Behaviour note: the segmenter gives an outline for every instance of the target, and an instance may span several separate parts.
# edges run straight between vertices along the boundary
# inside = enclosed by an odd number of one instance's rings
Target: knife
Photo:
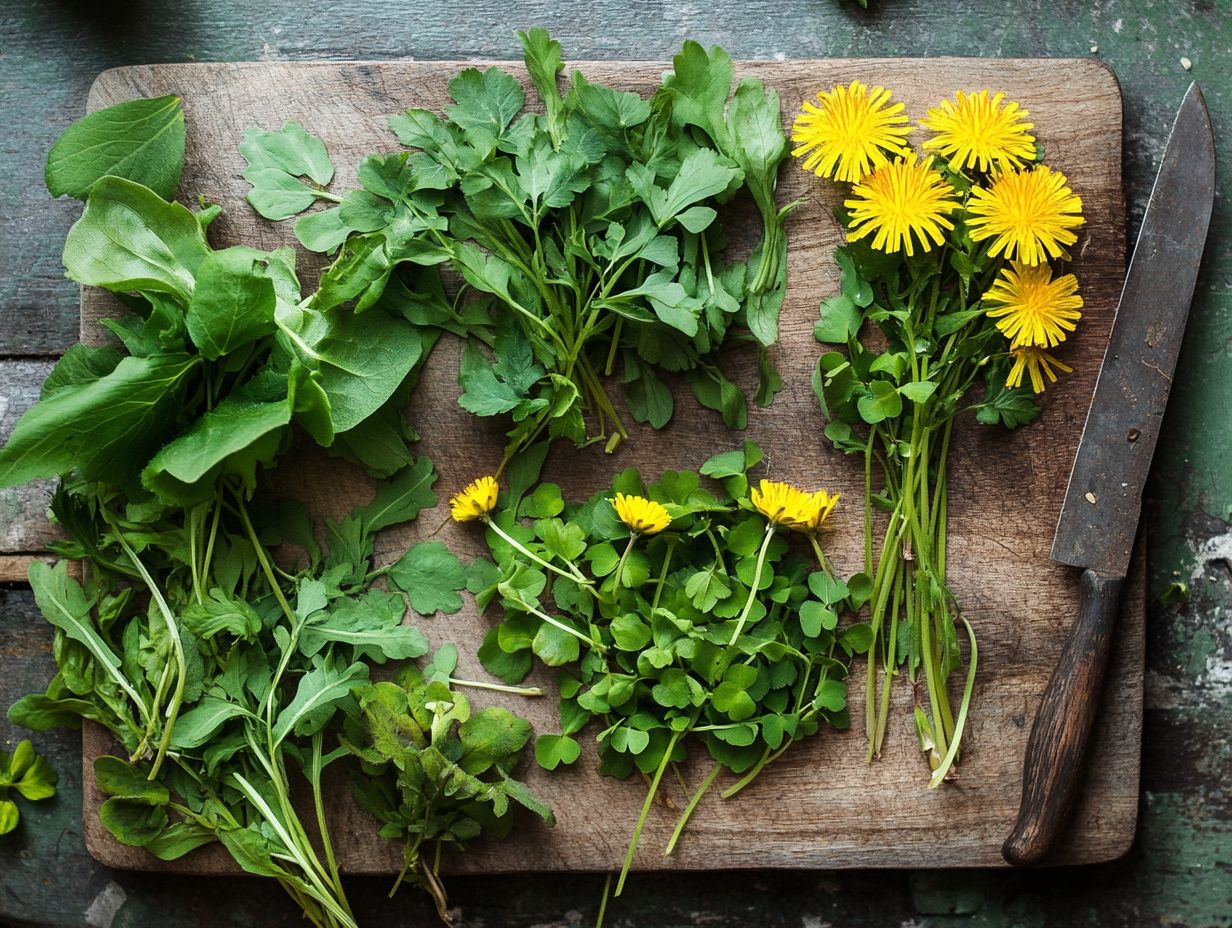
[[[1066,820],[1076,794],[1106,670],[1117,611],[1141,514],[1141,499],[1161,423],[1195,285],[1214,200],[1215,170],[1214,142],[1206,105],[1198,85],[1192,83],[1179,109],[1150,198],[1130,264],[1070,478],[1050,555],[1054,561],[1082,569],[1079,609],[1036,715],[1025,756],[1022,797],[1017,821],[1001,850],[1011,865],[1028,867],[1044,859]]]

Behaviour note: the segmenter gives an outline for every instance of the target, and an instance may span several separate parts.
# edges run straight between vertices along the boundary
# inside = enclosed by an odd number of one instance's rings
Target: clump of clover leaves
[[[451,925],[445,890],[438,873],[443,848],[460,849],[486,832],[505,837],[513,826],[512,800],[554,825],[552,811],[512,774],[533,734],[530,723],[500,706],[473,711],[466,697],[449,686],[457,655],[452,645],[444,645],[423,670],[413,666],[402,671],[394,682],[378,682],[355,691],[363,721],[349,721],[343,743],[363,761],[363,772],[354,779],[355,793],[362,807],[383,823],[380,836],[405,841],[404,865],[390,894],[407,878],[431,894],[441,920]]]
[[[650,99],[588,81],[576,71],[562,94],[557,77],[564,69],[561,47],[540,28],[521,34],[526,67],[544,112],[523,112],[526,96],[519,79],[498,68],[464,70],[450,81],[445,116],[415,107],[391,118],[390,127],[409,151],[371,155],[359,167],[360,188],[341,195],[325,189],[333,175],[322,143],[293,122],[277,133],[253,128],[240,148],[248,162],[249,202],[267,219],[287,219],[320,199],[337,205],[299,218],[294,231],[307,249],[335,255],[312,302],[319,311],[352,300],[357,310],[382,306],[416,323],[443,326],[469,338],[460,368],[461,406],[478,415],[512,417],[503,465],[537,443],[563,435],[579,445],[604,440],[610,451],[628,434],[602,379],[618,369],[626,406],[635,419],[661,428],[673,415],[673,397],[660,375],[666,371],[687,378],[699,403],[719,411],[732,429],[746,426],[746,396],[721,370],[721,350],[743,341],[757,344],[761,361],[757,402],[768,405],[781,384],[763,349],[775,342],[786,279],[785,208],[774,202],[778,169],[787,152],[777,93],[751,77],[733,84],[733,64],[724,50],[687,42]],[[763,233],[748,257],[728,256],[720,208],[744,193],[756,208]],[[439,266],[455,271],[464,285],[449,298],[437,273]]]
[[[748,470],[761,460],[761,449],[747,441],[742,449],[713,457],[696,472],[667,472],[648,486],[634,469],[620,473],[609,489],[580,504],[565,504],[558,486],[543,483],[521,498],[507,496],[492,518],[504,531],[549,563],[587,569],[586,583],[544,570],[491,531],[486,534],[492,558],[473,561],[470,586],[481,608],[500,606],[500,622],[486,634],[479,656],[487,670],[513,684],[528,674],[534,657],[559,671],[561,732],[538,736],[535,757],[548,770],[578,760],[582,750],[576,736],[593,722],[602,772],[623,779],[636,771],[653,778],[625,863],[626,873],[654,795],[669,764],[685,760],[690,741],[708,752],[713,766],[689,800],[668,847],[669,853],[698,803],[722,769],[738,777],[722,796],[732,797],[794,743],[816,733],[824,721],[839,729],[849,725],[845,682],[850,656],[865,651],[871,638],[867,624],[838,625],[841,614],[857,612],[866,602],[872,585],[862,573],[845,582],[837,578],[784,529],[769,542],[760,581],[741,634],[731,642],[750,593],[767,523],[749,504]],[[644,496],[663,505],[673,521],[665,531],[632,538],[610,503],[616,493]]]
[[[354,926],[333,853],[322,795],[321,770],[347,752],[334,744],[335,717],[359,712],[352,690],[368,682],[370,664],[422,656],[428,641],[403,621],[407,602],[421,614],[460,609],[465,570],[440,542],[421,542],[388,568],[373,569],[374,537],[437,504],[432,463],[412,454],[402,413],[420,361],[438,334],[379,307],[351,308],[303,297],[291,249],[213,248],[205,237],[217,207],[194,211],[170,199],[183,167],[184,116],[176,97],[123,103],[80,120],[56,145],[48,162],[49,189],[85,199],[85,212],[68,233],[63,262],[71,279],[116,293],[132,312],[105,323],[116,345],[72,347],[48,377],[39,402],[21,418],[0,455],[0,486],[59,476],[50,510],[67,535],[55,552],[85,562],[84,581],[73,579],[65,563],[32,565],[29,577],[39,608],[54,628],[53,651],[58,670],[44,693],[22,698],[10,709],[10,719],[35,731],[92,720],[110,731],[119,753],[95,763],[103,823],[117,839],[169,860],[219,840],[246,872],[277,878],[316,926]],[[293,426],[380,478],[371,501],[320,528],[303,506],[271,494],[267,475],[292,445]],[[329,164],[310,151],[266,139],[261,144],[271,160],[293,169],[305,157],[319,174]],[[308,785],[315,812],[315,841],[290,798],[294,781]],[[287,543],[302,550],[302,564],[276,563],[273,548]]]
[[[9,798],[9,791],[13,790],[27,801],[34,802],[50,798],[55,795],[58,776],[56,772],[46,760],[35,752],[30,740],[21,740],[11,755],[0,750],[0,836],[15,830],[20,820],[20,813],[16,802]]]

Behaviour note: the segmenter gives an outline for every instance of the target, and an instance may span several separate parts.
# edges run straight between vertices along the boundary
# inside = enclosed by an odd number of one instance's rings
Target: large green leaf
[[[415,611],[426,616],[436,612],[455,613],[462,607],[462,600],[459,591],[466,586],[466,572],[460,561],[441,541],[421,541],[408,550],[401,559],[389,568],[389,577],[399,589],[406,593]]]
[[[381,664],[386,660],[401,660],[420,657],[428,652],[428,640],[417,628],[402,623],[405,606],[400,596],[371,588],[362,599],[343,598],[336,601],[331,607],[312,616],[301,632],[299,639],[299,650],[308,657],[314,656],[331,643],[352,646],[355,659],[369,659]]]
[[[6,446],[0,451],[0,485],[15,486],[40,477],[56,476],[78,467],[86,477],[122,484],[132,478],[166,438],[200,359],[186,354],[174,353],[144,358],[125,357],[110,374],[88,384],[62,388],[26,412],[18,422]]]
[[[273,281],[263,272],[262,260],[268,256],[263,252],[244,246],[234,247],[211,253],[198,265],[195,289],[187,310],[186,321],[189,335],[207,359],[216,359],[275,330],[274,316],[276,297]]]
[[[224,472],[238,474],[249,487],[255,484],[255,468],[258,463],[270,463],[287,431],[292,412],[288,397],[272,402],[261,402],[238,390],[202,416],[185,432],[158,452],[142,472],[142,483],[169,503],[197,501],[213,494],[215,477]]]
[[[187,305],[194,288],[194,273],[209,251],[199,221],[190,211],[178,203],[167,202],[150,189],[123,178],[106,176],[95,183],[89,194],[83,215],[69,231],[62,258],[69,277],[84,285],[99,286],[119,293],[128,291],[169,293]]]
[[[170,199],[178,187],[183,165],[185,142],[184,112],[178,97],[170,96],[126,101],[89,114],[71,125],[61,134],[49,152],[45,170],[46,185],[53,196],[68,195],[83,200],[97,181],[107,175],[122,177],[146,186],[165,199]]]
[[[291,332],[294,346],[314,374],[313,379],[327,397],[334,432],[350,430],[378,410],[395,391],[422,356],[423,348],[422,336],[413,325],[373,307],[360,317],[344,309],[323,313],[305,312],[297,330]]]

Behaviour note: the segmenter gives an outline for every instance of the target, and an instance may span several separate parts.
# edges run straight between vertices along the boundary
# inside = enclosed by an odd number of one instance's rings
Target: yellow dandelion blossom
[[[1015,263],[1003,269],[995,283],[985,294],[985,299],[998,305],[988,310],[988,317],[998,320],[996,326],[1011,342],[1012,347],[1054,347],[1065,340],[1068,332],[1073,332],[1081,316],[1082,298],[1078,294],[1078,284],[1074,275],[1069,274],[1053,279],[1050,267],[1046,264],[1032,266]]]
[[[473,521],[483,518],[495,508],[499,491],[497,480],[491,476],[485,476],[476,480],[450,499],[451,516],[458,523]]]
[[[755,508],[773,524],[791,527],[799,527],[804,525],[812,512],[811,495],[788,483],[771,481],[762,479],[758,488],[751,489],[750,500]]]
[[[807,495],[803,513],[804,517],[800,524],[791,526],[801,531],[817,532],[821,529],[827,519],[838,503],[841,494],[831,494],[824,490],[819,490]]]
[[[641,534],[655,534],[667,528],[672,520],[666,509],[659,503],[640,496],[617,493],[612,502],[616,512],[623,523],[632,531]]]
[[[1033,391],[1038,394],[1046,390],[1045,377],[1049,383],[1054,383],[1058,380],[1054,369],[1066,373],[1072,373],[1072,368],[1047,353],[1043,349],[1035,347],[1021,347],[1012,351],[1014,362],[1006,382],[1008,387],[1017,388],[1022,384],[1024,372],[1028,374]]]
[[[797,145],[791,153],[796,157],[805,157],[801,167],[819,176],[830,177],[843,182],[857,182],[877,167],[887,162],[890,156],[906,154],[907,149],[903,141],[913,130],[903,112],[903,103],[890,103],[891,91],[875,86],[870,88],[857,81],[816,94],[819,105],[805,101],[793,124],[792,139]]]
[[[1003,104],[1004,94],[999,92],[992,95],[986,89],[969,96],[959,89],[954,100],[946,99],[930,111],[920,125],[936,134],[923,142],[923,148],[938,152],[957,170],[975,168],[983,172],[1015,169],[1036,159],[1035,137],[1030,134],[1033,124],[1023,121],[1029,113],[1012,100]]]
[[[924,252],[944,241],[943,230],[953,230],[953,225],[948,216],[960,205],[956,192],[928,162],[919,162],[912,153],[908,158],[886,164],[853,188],[853,198],[843,201],[850,214],[851,225],[846,239],[854,241],[873,235],[872,248],[891,253],[902,251],[913,256],[917,239]]]
[[[1002,255],[1029,265],[1039,265],[1050,258],[1066,257],[1065,250],[1078,240],[1074,230],[1084,224],[1081,199],[1072,192],[1064,174],[1040,166],[1030,171],[1005,173],[998,177],[989,188],[973,187],[969,203],[967,223],[974,241],[994,239],[990,256]]]

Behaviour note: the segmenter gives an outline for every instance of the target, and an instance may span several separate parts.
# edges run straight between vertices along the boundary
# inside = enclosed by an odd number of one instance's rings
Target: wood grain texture
[[[660,857],[676,813],[656,806],[644,834],[637,868],[1002,866],[999,846],[1016,813],[1027,730],[1078,601],[1078,574],[1048,561],[1048,544],[1107,337],[1124,265],[1120,95],[1111,72],[1091,61],[869,59],[748,63],[739,66],[780,90],[786,118],[819,87],[856,78],[895,87],[913,118],[954,89],[1005,88],[1028,108],[1052,164],[1065,172],[1086,206],[1087,227],[1074,258],[1087,304],[1083,332],[1061,355],[1076,372],[1045,396],[1042,421],[1013,434],[967,424],[955,437],[950,530],[951,581],[981,640],[981,666],[960,781],[930,792],[911,726],[907,684],[898,687],[893,725],[882,761],[866,768],[859,734],[827,732],[792,750],[735,801],[707,797],[672,859]],[[244,205],[238,142],[248,124],[275,127],[292,117],[323,137],[339,169],[335,187],[351,185],[361,155],[395,146],[383,118],[410,104],[440,109],[455,62],[150,66],[107,71],[92,88],[92,108],[136,96],[175,92],[183,96],[190,126],[184,200],[203,195],[225,209],[210,231],[216,245],[244,242],[264,249],[292,243],[289,225],[263,222]],[[808,380],[819,349],[810,336],[818,299],[836,292],[839,276],[829,257],[841,234],[831,215],[839,189],[787,167],[780,196],[804,199],[790,226],[790,282],[775,359],[788,385],[770,410],[751,410],[747,436],[762,442],[771,475],[840,491],[849,502],[828,545],[839,571],[856,571],[862,559],[856,508],[862,493],[860,468],[828,448]],[[1137,807],[1143,660],[1143,572],[1140,552],[1132,573],[1092,754],[1096,759],[1056,863],[1090,862],[1118,857],[1132,841]],[[553,831],[531,824],[510,842],[480,844],[447,867],[456,872],[613,869],[618,864],[643,795],[643,784],[600,778],[590,750],[574,769],[549,775],[526,768],[531,785],[556,808],[559,823]],[[686,389],[677,391],[677,419],[660,433],[637,429],[629,446],[606,458],[598,449],[554,449],[546,474],[576,498],[606,487],[614,470],[636,464],[652,475],[667,467],[692,467],[741,436],[726,434],[715,414],[698,408]],[[435,352],[408,414],[442,475],[438,490],[444,499],[498,459],[501,430],[477,421],[455,405],[458,344],[448,341]],[[285,460],[278,483],[323,514],[338,514],[371,492],[359,477],[315,451]],[[335,820],[346,870],[389,873],[397,868],[398,848],[378,842],[339,784]],[[470,611],[419,623],[435,642],[457,641],[464,674],[484,674],[472,654],[490,621]],[[114,845],[96,823],[98,796],[87,784],[85,822],[91,851],[109,865],[156,870],[152,857]],[[633,90],[648,90],[663,69],[663,63],[579,63],[588,76]],[[408,531],[381,538],[377,556],[391,561],[415,538],[435,532],[446,520],[443,506]],[[481,551],[477,532],[447,523],[436,535],[467,556]],[[559,730],[553,700],[517,704],[543,732]],[[222,855],[207,850],[170,869],[217,872],[226,865]],[[94,321],[109,309],[96,293],[83,300],[84,337],[97,337]],[[750,358],[742,358],[730,370],[745,385],[756,379]],[[86,761],[107,746],[97,733],[87,734]]]
[[[1014,866],[1035,866],[1047,858],[1071,810],[1081,781],[1090,738],[1105,681],[1124,583],[1123,577],[1105,577],[1088,568],[1081,575],[1079,608],[1057,664],[1046,687],[1030,733],[1024,764],[1022,795],[1018,818],[1001,851],[1005,859]]]
[[[46,515],[54,485],[53,480],[39,480],[22,486],[0,488],[0,582],[24,582],[31,555],[45,551],[48,544],[62,536],[60,530],[49,522]],[[38,400],[41,384],[53,368],[52,361],[12,360],[0,364],[0,442],[7,440],[18,420]]]

